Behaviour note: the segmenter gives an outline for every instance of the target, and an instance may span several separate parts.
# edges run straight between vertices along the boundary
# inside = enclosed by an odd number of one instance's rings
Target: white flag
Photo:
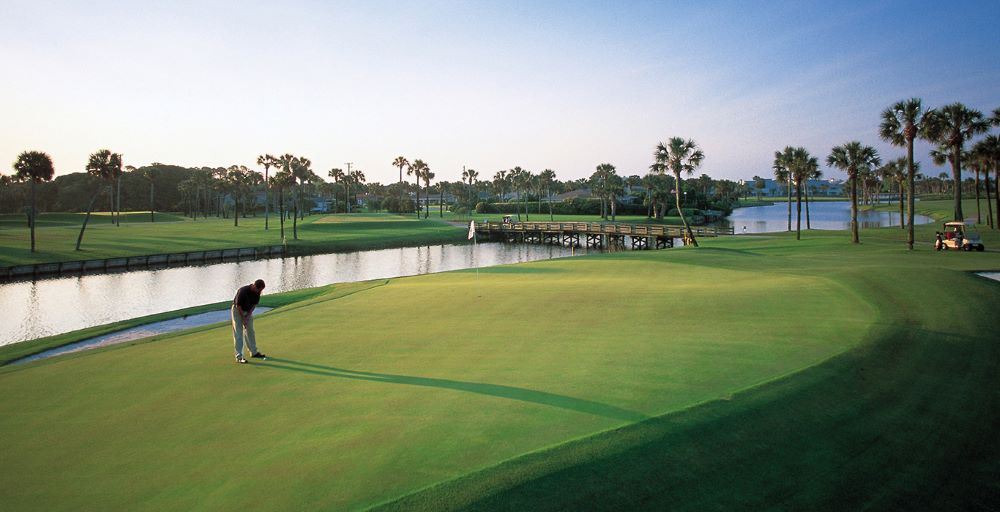
[[[475,227],[474,220],[470,222],[470,226],[468,234],[468,239],[474,239],[475,235]]]

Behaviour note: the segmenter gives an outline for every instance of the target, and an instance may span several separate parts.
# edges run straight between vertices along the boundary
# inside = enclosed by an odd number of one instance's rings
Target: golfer
[[[254,330],[252,313],[258,303],[265,284],[263,280],[259,279],[253,283],[239,288],[234,298],[231,311],[236,362],[242,364],[248,363],[243,354],[244,336],[247,346],[251,353],[251,358],[267,359],[265,355],[257,350]]]

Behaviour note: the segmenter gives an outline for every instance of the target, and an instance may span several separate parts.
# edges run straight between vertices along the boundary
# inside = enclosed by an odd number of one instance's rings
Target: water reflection
[[[734,210],[727,220],[720,222],[724,226],[733,226],[735,234],[748,233],[762,233],[786,231],[788,227],[788,207],[786,203],[778,203],[768,206],[741,208]],[[809,223],[812,229],[829,230],[845,230],[850,228],[850,203],[845,201],[811,203],[809,207]],[[898,212],[874,211],[867,210],[858,212],[858,221],[861,228],[891,227],[900,225],[900,217]],[[933,221],[930,217],[915,214],[915,224],[925,224]],[[801,221],[801,227],[804,231],[807,226],[805,206],[803,205]],[[796,225],[796,205],[792,203],[792,230]]]
[[[342,282],[352,282],[530,261],[572,255],[571,249],[560,246],[488,243],[471,246],[442,245],[237,262],[93,275],[76,276],[0,284],[0,308],[5,319],[0,333],[0,345],[42,337],[152,314],[231,299],[237,287],[262,277],[267,283],[267,292],[273,293]],[[575,254],[583,254],[585,250],[577,249]]]

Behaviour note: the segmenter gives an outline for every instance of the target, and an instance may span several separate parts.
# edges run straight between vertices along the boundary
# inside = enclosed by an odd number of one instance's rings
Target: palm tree
[[[121,169],[121,155],[102,149],[90,155],[86,168],[88,174],[103,181],[112,181],[117,174],[116,169]],[[95,202],[100,193],[101,186],[99,181],[97,186],[90,202],[89,202],[84,221],[77,239],[75,250],[80,251],[82,240]]]
[[[531,177],[530,172],[517,166],[516,166],[508,172],[508,177],[518,196],[518,204],[517,211],[518,221],[520,221],[520,210],[521,208],[520,203],[524,202],[525,216],[525,220],[528,220],[527,204],[524,200],[525,192],[529,185]]]
[[[284,197],[283,190],[288,187],[294,186],[295,180],[294,175],[289,171],[281,170],[271,177],[271,186],[276,187],[278,190],[279,195],[278,202],[280,222],[280,235],[283,241],[285,240],[284,227],[285,216]]]
[[[983,163],[981,159],[970,151],[964,151],[962,159],[963,161],[968,162],[968,166],[974,173],[974,183],[977,212],[977,223],[982,223],[981,201],[980,192],[980,174],[983,169]]]
[[[794,150],[791,146],[787,146],[783,151],[775,151],[774,160],[772,167],[776,182],[787,185],[787,231],[791,232],[791,182],[790,163]]]
[[[965,142],[977,134],[986,132],[989,127],[989,122],[980,111],[971,109],[960,103],[953,103],[927,113],[925,117],[924,129],[925,137],[929,140],[947,148],[951,156],[952,174],[954,193],[954,220],[960,221],[964,219],[961,202],[962,198],[961,185],[962,154]]]
[[[674,176],[676,185],[675,192],[675,198],[678,211],[686,231],[687,238],[693,246],[698,247],[697,242],[683,212],[680,198],[681,194],[682,181],[681,176],[682,172],[691,175],[701,164],[704,159],[704,154],[692,139],[685,140],[680,137],[673,137],[668,140],[667,144],[659,143],[654,152],[654,159],[665,168],[671,170]]]
[[[808,185],[809,180],[817,180],[822,178],[822,171],[819,166],[818,160],[814,157],[807,162],[806,193],[806,208],[807,230],[811,230],[810,207],[811,198],[814,197],[814,193],[810,192],[810,188]]]
[[[551,192],[551,187],[556,178],[556,175],[554,171],[550,169],[544,169],[539,175],[540,185],[545,189],[549,212],[550,214],[550,221],[554,220],[552,209]]]
[[[814,173],[818,166],[818,162],[815,157],[812,157],[806,149],[802,147],[795,147],[790,154],[791,158],[787,162],[791,180],[795,182],[796,196],[796,209],[797,213],[796,228],[796,240],[800,240],[801,228],[802,192],[803,182],[808,180]]]
[[[477,178],[479,178],[479,172],[474,169],[468,169],[462,174],[469,182],[469,204],[472,208],[476,207],[477,200],[476,195],[476,187],[475,183]]]
[[[425,167],[421,174],[422,180],[424,181],[425,191],[425,197],[424,218],[427,219],[429,215],[429,206],[430,186],[431,180],[435,177],[435,173],[430,170],[429,167]]]
[[[915,138],[924,131],[927,114],[922,108],[921,99],[917,98],[897,102],[883,111],[879,132],[881,138],[895,146],[906,148],[907,218],[907,250],[913,250],[914,238],[915,181],[916,169],[913,152],[913,143]]]
[[[420,219],[420,206],[419,202],[420,194],[420,181],[423,176],[423,173],[429,171],[428,165],[420,159],[416,159],[413,163],[408,165],[407,171],[407,175],[414,175],[416,186],[416,195],[415,210],[417,219]]]
[[[301,186],[307,182],[312,180],[315,175],[311,169],[311,161],[304,157],[293,158],[291,168],[291,172],[296,189],[293,216],[293,239],[298,240],[297,231],[297,221],[299,218],[301,206],[301,199],[300,194]]]
[[[984,161],[983,167],[986,174],[987,194],[987,203],[990,203],[989,171],[992,170],[998,186],[995,196],[996,200],[997,223],[991,223],[991,227],[996,228],[1000,226],[1000,136],[992,134],[986,136],[983,140],[979,141],[973,148],[972,152],[979,158]],[[995,117],[1000,110],[1000,108],[993,113]],[[991,209],[990,218],[992,218],[992,207]]]
[[[114,216],[116,226],[120,228],[121,204],[121,181],[123,174],[123,170],[120,164],[114,171],[115,185],[116,190],[115,195],[116,212]],[[121,160],[121,154],[119,154],[119,160]]]
[[[11,185],[12,181],[11,177],[6,175],[0,174],[0,211],[2,211],[2,200],[5,192],[7,188]]]
[[[493,183],[494,181],[494,187],[498,192],[498,202],[503,202],[503,197],[506,184],[508,180],[508,171],[504,170],[500,170],[495,173]]]
[[[36,183],[51,181],[54,175],[54,167],[50,156],[43,152],[37,151],[25,151],[20,154],[13,165],[17,181],[30,181],[30,189],[31,205],[29,215],[29,220],[31,247],[31,253],[35,252],[36,243],[35,236],[35,226],[37,218],[36,201]]]
[[[868,171],[882,163],[875,148],[863,145],[858,141],[852,141],[839,146],[834,147],[827,159],[827,165],[846,171],[850,181],[851,219],[851,225],[852,243],[860,243],[858,230],[857,213],[857,183],[860,173]]]
[[[607,220],[608,216],[607,200],[609,192],[609,181],[611,176],[615,174],[616,170],[612,164],[606,163],[602,163],[596,167],[595,172],[591,175],[590,180],[591,187],[601,199],[601,220]]]
[[[399,179],[398,183],[401,184],[403,183],[403,167],[409,167],[410,165],[409,161],[403,156],[398,156],[393,161],[392,165],[399,168]],[[399,201],[400,208],[402,208],[403,196],[403,188],[401,185],[399,188],[400,192]],[[409,171],[407,174],[409,175]]]
[[[137,172],[150,184],[150,217],[151,223],[155,222],[155,182],[157,175],[157,170],[154,166],[137,169],[131,166],[127,166],[126,169],[131,172]]]
[[[263,155],[259,155],[256,161],[258,165],[264,166],[265,170],[264,176],[265,194],[265,230],[269,230],[269,206],[270,202],[269,195],[269,184],[270,182],[268,173],[271,166],[277,166],[278,162],[274,156],[269,154],[265,154]]]
[[[611,213],[611,221],[616,222],[616,207],[618,199],[624,194],[624,187],[625,183],[623,178],[612,171],[607,180],[606,189],[609,201]]]
[[[348,186],[348,191],[351,183],[359,187],[367,181],[363,172],[359,170],[353,170],[349,175],[347,180]],[[351,203],[349,199],[349,193],[348,196],[348,213],[350,213],[350,207]]]
[[[328,173],[328,177],[330,177],[334,180],[334,184],[339,184],[346,176],[343,170],[339,168],[332,168]],[[347,199],[345,194],[345,213],[346,211],[346,205]]]

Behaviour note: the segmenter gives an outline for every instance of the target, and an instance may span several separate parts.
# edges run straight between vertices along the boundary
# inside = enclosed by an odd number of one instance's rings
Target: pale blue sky
[[[887,158],[902,155],[876,138],[880,110],[898,100],[917,95],[930,107],[958,101],[985,111],[1000,107],[1000,2],[417,2],[401,7],[398,2],[57,2],[0,0],[0,161],[13,162],[20,150],[39,149],[52,154],[59,174],[81,171],[90,152],[104,147],[124,154],[126,163],[138,166],[155,161],[190,166],[252,165],[259,153],[291,153],[310,157],[318,175],[351,161],[372,181],[393,182],[399,173],[390,163],[396,155],[427,160],[438,179],[457,180],[464,164],[486,176],[517,165],[536,171],[551,167],[561,180],[588,176],[602,161],[616,165],[622,175],[645,173],[655,144],[673,135],[696,139],[708,156],[700,172],[727,179],[769,176],[774,150],[800,144],[824,159],[832,146],[854,139],[876,145]]]

